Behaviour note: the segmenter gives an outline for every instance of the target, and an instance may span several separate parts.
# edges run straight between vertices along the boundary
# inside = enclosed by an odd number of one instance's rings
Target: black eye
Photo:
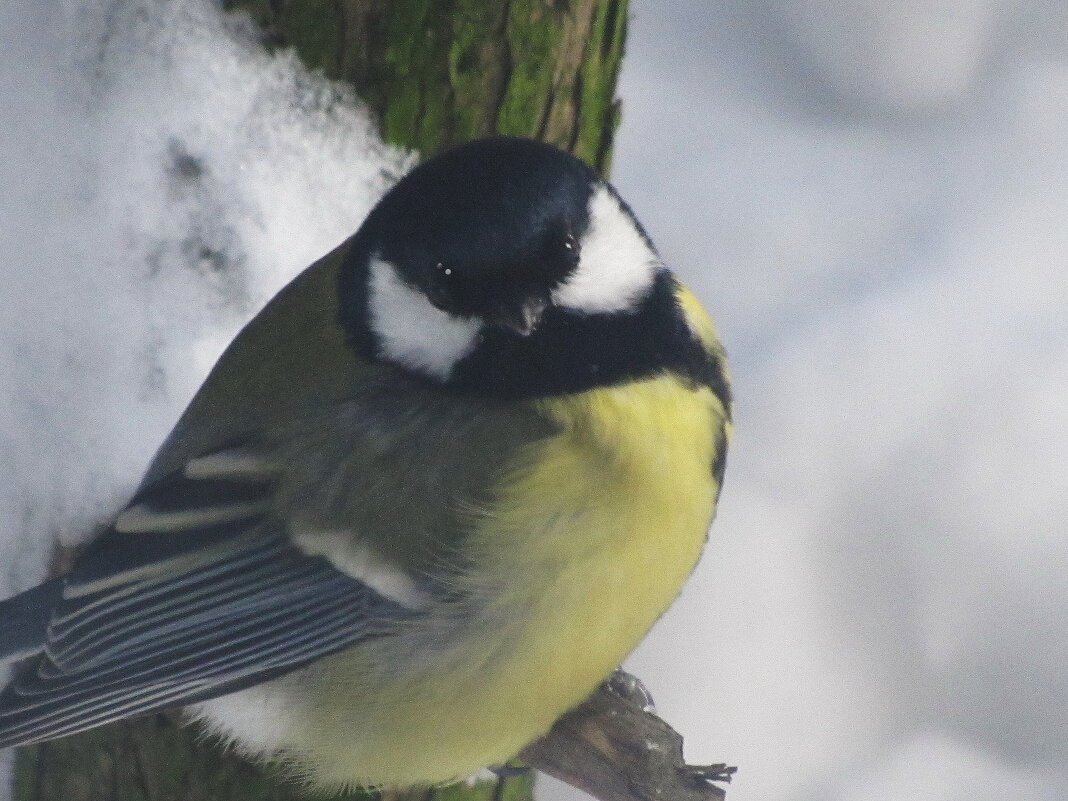
[[[453,269],[439,262],[434,267],[430,275],[426,290],[427,297],[434,306],[443,310],[448,310],[453,300],[453,279]]]
[[[567,233],[564,238],[562,244],[562,251],[556,251],[561,254],[556,258],[561,258],[564,264],[568,266],[568,269],[573,269],[578,263],[580,259],[580,244],[577,238],[571,233]],[[560,244],[555,247],[560,247]]]

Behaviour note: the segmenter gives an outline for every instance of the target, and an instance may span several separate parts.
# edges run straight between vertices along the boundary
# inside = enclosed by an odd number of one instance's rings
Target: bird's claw
[[[616,669],[606,682],[608,689],[618,696],[630,702],[646,712],[653,712],[656,707],[651,693],[639,678],[621,669]]]
[[[736,766],[728,766],[725,762],[706,765],[684,765],[679,770],[690,780],[696,783],[719,782],[730,783],[737,770]]]

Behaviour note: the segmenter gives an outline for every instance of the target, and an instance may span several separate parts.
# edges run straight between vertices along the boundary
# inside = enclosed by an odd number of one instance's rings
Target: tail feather
[[[47,628],[53,611],[60,602],[62,594],[62,579],[55,578],[0,603],[0,660],[20,659],[41,651],[45,645]]]

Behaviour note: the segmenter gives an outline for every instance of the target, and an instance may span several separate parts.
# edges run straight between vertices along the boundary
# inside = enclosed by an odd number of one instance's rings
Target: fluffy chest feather
[[[722,445],[724,420],[719,402],[709,390],[685,385],[666,375],[627,386],[542,402],[544,411],[560,428],[559,433],[535,445],[529,457],[499,488],[495,502],[481,514],[467,554],[472,564],[456,588],[473,601],[464,605],[462,621],[447,615],[424,632],[440,644],[445,631],[448,647],[422,653],[421,667],[397,683],[395,675],[384,681],[380,737],[365,762],[380,769],[388,762],[388,742],[415,744],[421,757],[396,761],[398,783],[463,776],[481,766],[505,760],[548,729],[561,714],[584,698],[629,652],[674,599],[699,557],[713,513],[718,490],[711,467],[715,450]],[[407,773],[417,766],[425,775]]]
[[[724,421],[713,393],[666,376],[541,402],[544,411],[560,428],[560,434],[543,442],[535,459],[508,479],[500,491],[500,499],[479,526],[479,570],[472,575],[477,582],[498,582],[498,586],[482,588],[492,610],[509,620],[525,617],[532,621],[522,649],[541,649],[537,663],[551,666],[542,682],[549,693],[581,696],[624,657],[673,600],[695,564],[706,537],[718,491],[711,467],[716,449],[722,447]]]

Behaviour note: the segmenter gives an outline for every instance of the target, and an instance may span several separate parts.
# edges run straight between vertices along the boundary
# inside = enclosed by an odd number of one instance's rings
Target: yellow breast
[[[673,600],[698,559],[713,513],[718,491],[711,466],[717,449],[723,447],[727,422],[723,407],[711,391],[666,375],[623,386],[538,402],[559,427],[559,434],[538,444],[501,488],[492,508],[475,511],[477,532],[457,594],[472,600],[454,620],[429,621],[423,631],[383,639],[322,662],[303,681],[351,687],[352,696],[334,708],[318,706],[312,714],[319,744],[306,756],[314,779],[325,784],[352,781],[354,775],[371,784],[403,786],[448,781],[510,758],[583,698],[619,664]]]
[[[513,584],[498,599],[515,614],[527,608],[527,622],[513,670],[531,690],[524,699],[530,719],[542,730],[564,711],[585,697],[630,651],[675,598],[700,555],[714,511],[718,491],[711,467],[716,449],[723,446],[725,419],[719,402],[711,392],[666,375],[625,386],[601,389],[543,402],[544,409],[561,427],[562,433],[548,442],[530,470],[516,476],[498,513],[485,525],[486,555],[496,563],[482,575],[514,576]],[[530,519],[546,521],[538,531],[530,531]]]

